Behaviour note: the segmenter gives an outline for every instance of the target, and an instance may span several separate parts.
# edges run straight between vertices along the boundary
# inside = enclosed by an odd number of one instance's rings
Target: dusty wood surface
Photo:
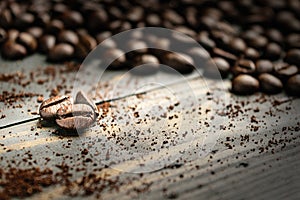
[[[288,97],[284,93],[273,96],[264,95],[260,93],[246,97],[234,96],[227,91],[230,86],[229,81],[221,82],[191,77],[188,82],[177,83],[137,95],[128,96],[111,102],[107,113],[99,118],[93,127],[79,136],[66,136],[54,126],[49,126],[37,119],[0,130],[0,167],[5,170],[11,167],[24,168],[36,167],[53,169],[56,173],[60,171],[57,165],[68,164],[72,181],[81,180],[84,175],[92,173],[99,177],[104,177],[109,180],[117,180],[117,189],[109,185],[104,189],[84,198],[91,199],[97,198],[108,199],[266,199],[300,199],[300,136],[299,132],[300,122],[300,100]],[[7,113],[7,118],[1,119],[1,126],[33,116],[31,111],[37,109],[36,97],[19,101],[27,107],[13,109],[1,102],[1,111]],[[82,199],[81,195],[71,196],[66,193],[66,184],[57,184],[43,189],[43,192],[32,195],[31,199]],[[38,91],[44,90],[45,99],[50,94],[45,88],[53,88],[57,77],[43,84],[32,83],[19,90]],[[24,69],[20,65],[37,66],[44,62],[41,57],[32,59],[38,63],[22,61],[16,68]],[[1,83],[2,92],[5,88],[19,87],[11,83]],[[17,71],[1,66],[1,70],[12,73]],[[110,78],[108,75],[107,83],[112,84],[111,78],[120,75],[112,73]],[[81,154],[84,149],[89,150],[86,155]],[[79,191],[81,187],[73,187],[72,190]],[[64,75],[72,79],[69,73]],[[25,161],[29,153],[31,158]],[[104,97],[100,94],[99,99]]]

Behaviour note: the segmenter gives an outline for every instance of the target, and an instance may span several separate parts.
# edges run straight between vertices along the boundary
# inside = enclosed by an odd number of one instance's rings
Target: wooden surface
[[[35,97],[22,99],[14,104],[21,104],[25,107],[15,109],[1,102],[1,112],[8,116],[0,120],[2,128],[17,121],[19,124],[0,129],[0,147],[1,159],[0,166],[3,170],[13,166],[24,168],[35,166],[60,171],[56,166],[65,163],[71,168],[72,180],[80,180],[85,174],[94,173],[100,177],[104,176],[113,180],[117,178],[119,184],[117,189],[111,191],[109,186],[99,193],[102,199],[260,199],[300,199],[300,99],[287,97],[284,93],[270,96],[259,93],[247,97],[236,96],[228,92],[230,85],[229,81],[213,81],[190,75],[190,78],[162,87],[155,87],[147,92],[142,90],[140,95],[119,95],[120,99],[116,99],[111,102],[106,116],[99,118],[93,127],[78,137],[62,135],[62,131],[57,131],[55,126],[40,126],[41,122],[35,114],[38,104]],[[15,73],[20,68],[26,73],[37,67],[42,70],[50,64],[44,63],[43,56],[34,56],[20,62],[15,66],[9,62],[2,62],[1,72]],[[41,93],[47,98],[49,92],[62,78],[57,75],[54,79],[43,84],[33,82],[23,88],[14,83],[1,83],[2,91],[14,88]],[[33,195],[30,199],[71,199],[65,192],[66,186],[57,184],[43,189],[43,192]],[[110,72],[101,82],[108,89],[120,76],[121,72]],[[76,71],[65,74],[61,73],[72,86]],[[32,155],[30,161],[23,162],[28,150]],[[133,80],[130,86],[122,85],[133,89],[127,91],[137,91]],[[97,101],[104,99],[105,93],[95,95]],[[87,148],[89,153],[85,156],[80,153]],[[92,199],[96,198],[96,194],[84,198]],[[74,199],[82,199],[82,196],[75,196]],[[91,158],[92,162],[85,162],[87,158]],[[27,122],[21,122],[25,119],[33,119]],[[27,65],[31,70],[23,69]],[[104,91],[100,86],[96,90]],[[165,148],[159,148],[164,144]],[[80,168],[84,170],[75,171]]]

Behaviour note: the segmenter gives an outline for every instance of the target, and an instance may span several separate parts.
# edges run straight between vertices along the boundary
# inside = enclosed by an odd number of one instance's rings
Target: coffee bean
[[[204,49],[200,47],[194,47],[192,48],[187,51],[187,55],[188,55],[193,59],[195,67],[199,68],[197,69],[203,68],[208,61],[211,60],[209,53]]]
[[[295,75],[289,78],[286,84],[286,87],[285,88],[288,94],[296,96],[300,96],[300,74],[296,74],[298,75]]]
[[[27,52],[26,48],[22,45],[9,40],[2,45],[2,56],[8,59],[18,59],[22,58],[26,56]]]
[[[59,43],[68,43],[74,46],[79,43],[79,39],[76,33],[72,31],[68,30],[64,30],[62,31],[61,31],[58,35],[57,39]]]
[[[280,79],[284,81],[288,79],[290,77],[296,74],[297,74],[298,70],[298,68],[294,65],[290,65],[287,63],[281,62],[274,64],[274,69],[275,73]]]
[[[258,74],[265,73],[271,73],[273,70],[273,66],[272,62],[271,62],[268,60],[258,60],[256,63],[256,71]]]
[[[276,29],[270,29],[268,30],[267,30],[265,34],[266,34],[266,35],[271,41],[281,44],[283,41],[283,37],[280,31]]]
[[[69,44],[65,43],[61,43],[56,45],[49,51],[47,59],[50,61],[55,62],[57,62],[69,59],[74,55],[74,47],[73,47]]]
[[[46,32],[52,34],[56,35],[57,34],[63,30],[64,29],[64,25],[62,21],[55,19],[51,21],[46,25]]]
[[[246,43],[240,38],[232,38],[229,42],[229,46],[228,50],[234,53],[238,53],[239,54],[243,52],[244,52],[247,47]]]
[[[286,55],[285,60],[287,63],[296,65],[299,69],[300,67],[300,49],[292,49],[288,51]]]
[[[62,22],[63,22],[66,28],[76,28],[82,25],[83,23],[83,18],[81,14],[81,13],[78,12],[73,10],[72,11],[70,10],[66,10],[68,11],[64,11],[61,17]]]
[[[26,47],[27,51],[30,53],[34,52],[37,48],[38,45],[36,39],[30,34],[25,32],[21,32],[18,37],[17,40],[17,42],[21,44]]]
[[[79,42],[89,51],[93,50],[97,45],[97,41],[90,35],[87,33],[78,33],[79,38]]]
[[[27,29],[27,33],[31,34],[33,37],[37,39],[41,37],[43,33],[43,29],[40,27],[31,27]]]
[[[103,31],[105,32],[98,33],[95,37],[98,44],[111,37],[112,33],[109,31]],[[116,43],[113,47],[113,48],[116,47]],[[111,41],[113,41],[112,39]]]
[[[99,31],[101,30],[105,30],[108,24],[107,25],[108,20],[108,16],[106,11],[102,8],[96,11],[91,12],[93,13],[89,13],[89,15],[87,21],[86,20],[87,24],[88,30],[94,33]]]
[[[228,61],[228,62],[232,64],[233,63],[237,60],[237,56],[235,56],[235,55],[223,50],[219,48],[214,48],[213,51],[213,55],[217,57],[221,57]]]
[[[58,119],[56,119],[56,123],[62,128],[66,129],[67,130],[75,130],[75,129],[79,130],[88,128],[90,125],[94,123],[95,119],[95,115],[94,111],[89,105],[83,104],[73,104],[73,105],[63,108],[58,109],[57,113]]]
[[[6,9],[2,10],[1,9],[0,16],[0,26],[4,28],[8,28],[12,26],[12,16],[10,10]]]
[[[263,92],[273,94],[279,93],[283,89],[283,85],[281,81],[279,79],[272,75],[267,73],[262,73],[264,74],[260,74],[258,77],[260,83],[260,87]]]
[[[56,40],[55,36],[51,35],[46,35],[42,36],[39,40],[39,50],[43,53],[48,53],[50,49],[52,49],[55,45]]]
[[[205,48],[210,50],[211,49],[215,48],[216,46],[215,42],[210,38],[209,37],[208,33],[204,31],[201,31],[197,38],[197,41]]]
[[[290,34],[289,34],[286,39],[286,44],[288,47],[289,48],[300,48],[300,34],[294,33]]]
[[[230,66],[228,62],[224,59],[219,57],[216,57],[212,59],[212,64],[209,64],[205,65],[204,71],[204,75],[205,77],[216,78],[220,78],[219,76],[220,73],[222,78],[223,76],[223,78],[227,76],[229,72]]]
[[[224,32],[224,31],[213,30],[212,32],[211,30],[211,36],[212,38],[216,43],[218,47],[225,48],[229,45],[229,43],[232,39],[233,38],[229,35],[225,33]]]
[[[258,91],[259,87],[259,83],[256,79],[249,75],[243,74],[241,74],[234,78],[232,82],[232,90],[233,92],[238,94],[245,95],[252,94]]]
[[[113,49],[108,49],[104,54],[103,58],[103,62],[104,62],[108,65],[109,65],[108,69],[115,70],[120,69],[124,69],[126,65],[125,66],[126,58],[125,54],[122,50],[115,48],[111,48]],[[111,63],[106,63],[109,62],[112,61]]]
[[[159,69],[159,60],[154,56],[149,54],[146,54],[138,56],[134,59],[133,66],[134,66],[132,70],[130,71],[132,74],[139,75],[149,75],[157,73],[157,72]]]
[[[183,74],[192,72],[194,68],[193,63],[194,65],[192,58],[189,56],[185,54],[179,53],[167,52],[162,56],[160,60],[162,64],[164,64],[170,67]]]
[[[89,98],[87,96],[83,91],[79,91],[76,95],[76,97],[74,103],[77,104],[85,104],[90,106],[94,111],[96,115],[99,115],[98,109],[94,102]]]
[[[281,48],[278,44],[274,43],[269,43],[266,47],[264,54],[264,57],[271,60],[276,60],[280,58],[281,54]]]
[[[54,96],[56,97],[51,97],[51,98],[46,100],[41,104],[39,109],[39,113],[43,119],[48,120],[52,120],[56,118],[57,116],[57,112],[60,108],[64,109],[68,109],[68,107],[72,106],[73,102],[73,99],[69,96]]]
[[[245,53],[245,58],[255,61],[255,60],[259,59],[260,55],[260,53],[256,50],[253,48],[248,47],[248,49],[247,47],[245,51],[244,55]]]
[[[0,44],[6,40],[7,38],[7,34],[5,30],[1,28],[0,29]]]
[[[158,27],[162,25],[162,22],[160,16],[157,14],[152,13],[147,15],[145,21],[146,19],[147,26],[156,27]]]
[[[233,68],[232,67],[232,72],[234,75],[245,74],[253,74],[255,72],[256,68],[254,62],[250,60],[244,59],[240,59],[240,61],[239,59]]]
[[[133,58],[138,55],[147,53],[148,51],[148,46],[144,41],[138,40],[131,40],[127,42],[127,46],[126,48],[125,46],[126,50],[130,50],[132,52],[129,52],[125,55],[129,58]]]
[[[9,40],[15,42],[19,35],[19,31],[15,29],[10,29],[9,31],[8,29],[7,36],[7,40]]]
[[[30,26],[30,25],[34,23],[35,18],[33,14],[29,13],[23,13],[19,15],[18,15],[14,21],[14,26],[19,29],[23,29]]]

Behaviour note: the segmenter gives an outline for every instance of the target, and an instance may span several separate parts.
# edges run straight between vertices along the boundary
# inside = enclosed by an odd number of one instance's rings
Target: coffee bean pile
[[[284,89],[290,95],[300,95],[300,2],[296,0],[243,0],[239,1],[221,0],[213,0],[193,1],[189,0],[161,2],[157,0],[143,1],[128,0],[116,2],[110,0],[98,1],[81,0],[61,1],[46,1],[34,0],[20,1],[0,1],[0,33],[1,53],[4,58],[11,59],[19,59],[35,52],[46,54],[48,61],[57,62],[73,59],[83,60],[91,50],[104,40],[117,33],[137,27],[163,27],[182,32],[193,38],[209,52],[222,76],[232,79],[232,91],[238,94],[251,94],[259,90],[271,94],[279,93]],[[179,55],[167,51],[146,49],[146,43],[143,41],[144,37],[137,34],[134,41],[125,44],[140,49],[132,53],[123,54],[121,47],[117,47],[113,41],[107,44],[109,48],[105,55],[122,55],[110,65],[111,69],[122,69],[150,62],[154,63],[146,73],[152,73],[157,71],[158,67],[157,63],[166,64],[182,73],[189,73],[194,70],[192,64],[193,59],[190,55],[202,56],[200,50],[188,50],[183,47]],[[171,45],[169,38],[152,38],[152,42],[156,42],[158,47],[165,50]],[[211,69],[204,68],[204,73],[209,77]]]

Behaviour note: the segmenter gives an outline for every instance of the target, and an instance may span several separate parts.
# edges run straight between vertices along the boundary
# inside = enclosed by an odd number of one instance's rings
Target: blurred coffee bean
[[[110,65],[108,67],[108,69],[115,70],[122,69],[126,68],[126,59],[125,52],[124,52],[121,50],[116,48],[112,48],[107,50],[106,51],[103,56],[103,61],[106,65]]]
[[[193,47],[187,51],[187,55],[188,55],[193,59],[195,67],[198,69],[203,68],[207,62],[211,60],[210,55],[206,50],[200,47]]]
[[[273,65],[271,61],[267,60],[258,60],[256,63],[256,71],[258,74],[267,73],[271,73],[273,70]]]
[[[286,55],[285,60],[287,63],[296,65],[299,69],[300,67],[300,49],[292,49],[288,51]]]
[[[99,44],[103,41],[107,39],[112,36],[112,33],[109,31],[106,31],[98,33],[95,37],[98,44]],[[116,47],[116,45],[112,46],[115,47]]]
[[[126,47],[125,46],[126,51],[132,51],[130,52],[129,52],[125,55],[129,58],[132,58],[137,55],[140,54],[144,54],[148,52],[148,46],[144,41],[138,40],[130,40],[129,42],[128,40]]]
[[[134,60],[132,64],[133,64],[133,69],[130,70],[130,73],[137,75],[149,75],[157,73],[157,72],[159,69],[160,64],[158,59],[154,56],[149,54],[145,54],[143,55],[137,56]]]
[[[46,35],[42,36],[39,40],[39,50],[43,53],[48,53],[50,49],[52,49],[54,46],[56,42],[56,40],[55,36],[51,35]]]
[[[262,49],[267,45],[268,41],[269,40],[265,37],[260,35],[256,35],[255,37],[248,40],[247,43],[250,46],[257,49]]]
[[[225,48],[224,47],[226,48],[229,44],[229,43],[232,39],[232,37],[222,31],[213,30],[212,32],[211,30],[211,35],[212,39],[216,42],[217,46],[223,48],[221,47]]]
[[[32,53],[37,49],[38,45],[36,39],[30,34],[25,32],[21,32],[18,37],[17,40],[17,42],[21,44],[26,47],[26,48],[29,53]]]
[[[232,73],[235,75],[244,74],[253,74],[255,72],[256,68],[254,62],[250,60],[245,59],[241,59],[237,61],[235,65],[232,69]]]
[[[223,50],[219,48],[214,48],[213,51],[213,55],[217,57],[221,57],[228,61],[228,62],[232,64],[237,60],[237,56],[235,56],[235,55]]]
[[[234,53],[240,54],[240,53],[244,52],[247,47],[246,43],[240,38],[233,38],[229,41],[228,50]]]
[[[223,78],[227,77],[227,76],[229,72],[230,66],[228,62],[224,59],[219,57],[216,57],[211,60],[208,60],[208,62],[204,64],[204,70],[203,74],[204,76],[209,78],[218,79],[222,77]]]
[[[6,40],[7,38],[7,34],[5,30],[1,28],[0,29],[0,44]]]
[[[190,73],[192,72],[194,68],[193,63],[194,65],[192,58],[189,56],[185,54],[179,53],[168,52],[166,53],[160,57],[160,59],[161,63],[170,67],[183,74]]]
[[[288,94],[296,96],[300,96],[300,74],[296,74],[298,75],[295,75],[289,78],[285,86],[285,88]]]
[[[100,9],[98,10],[93,12],[89,14],[87,21],[86,19],[87,26],[89,31],[93,32],[97,32],[101,30],[105,30],[108,24],[108,18],[107,13],[104,9]]]
[[[58,62],[70,59],[73,55],[74,53],[74,47],[69,44],[65,43],[60,43],[56,45],[51,49],[49,50],[47,60],[53,62]]]
[[[147,26],[156,27],[161,26],[162,24],[162,22],[160,16],[157,14],[152,13],[147,15],[145,21],[146,19],[146,22]]]
[[[23,29],[28,27],[34,23],[35,19],[34,15],[30,13],[23,13],[19,15],[18,15],[15,20],[14,22],[14,26],[19,29]]]
[[[210,50],[216,47],[216,46],[215,42],[211,39],[209,37],[208,33],[204,31],[201,31],[198,36],[197,39],[198,42],[205,48],[209,50]]]
[[[68,11],[68,9],[67,5],[66,5],[62,3],[55,3],[52,8],[52,11],[53,15],[57,17],[58,16],[59,16]]]
[[[64,25],[62,21],[55,19],[51,21],[46,25],[46,32],[50,34],[54,34],[55,35],[62,31],[64,29]]]
[[[19,35],[19,31],[15,29],[10,29],[9,31],[8,29],[7,35],[7,39],[11,41],[15,41],[18,37]]]
[[[286,39],[286,44],[288,47],[289,48],[300,48],[300,34],[294,33],[290,34],[289,34]]]
[[[64,12],[63,13],[61,17],[62,22],[63,22],[65,27],[68,28],[77,28],[83,24],[83,20],[84,21],[82,16],[81,13],[78,12],[73,10],[68,10]]]
[[[49,14],[44,12],[45,13],[39,13],[35,18],[35,22],[36,20],[35,24],[38,26],[40,26],[44,28],[45,26],[46,28],[48,23],[49,24],[51,20],[51,18]]]
[[[2,51],[1,49],[2,55],[3,57],[7,59],[19,59],[25,57],[27,53],[27,51],[25,47],[23,45],[16,43],[13,41],[7,40],[2,46]]]
[[[245,95],[249,95],[254,93],[258,91],[259,87],[259,81],[252,77],[252,76],[244,74],[241,74],[234,78],[232,82],[232,91],[237,94]]]
[[[245,57],[246,58],[254,61],[260,58],[260,53],[256,50],[253,48],[248,47],[248,49],[247,47],[244,53]]]
[[[208,16],[203,16],[199,19],[198,24],[198,28],[199,26],[200,30],[211,30],[215,28],[217,23],[218,22],[214,19]]]
[[[68,43],[74,46],[79,43],[79,39],[76,33],[70,30],[64,30],[62,31],[58,34],[58,35],[57,39],[59,43]]]
[[[277,43],[281,44],[283,41],[283,36],[279,30],[275,29],[270,29],[268,30],[267,30],[265,34],[266,34],[266,35],[269,39],[270,40]]]
[[[127,19],[131,22],[136,22],[134,23],[141,21],[144,17],[144,11],[142,7],[137,6],[130,8],[128,11],[127,16],[126,14]]]
[[[263,73],[258,76],[259,81],[261,90],[266,93],[273,94],[279,93],[283,89],[283,85],[281,81],[279,79],[272,75],[267,73]]]
[[[0,16],[0,26],[4,28],[10,28],[12,25],[12,16],[10,10],[6,9],[2,10],[1,9]]]
[[[37,39],[41,37],[43,33],[43,29],[40,27],[39,27],[33,26],[35,27],[31,27],[26,30],[26,32],[30,34],[35,38]]]
[[[264,54],[263,56],[268,59],[273,60],[278,60],[280,58],[281,54],[281,50],[282,50],[280,46],[278,44],[274,43],[269,43],[266,47],[265,52],[264,50]]]
[[[275,73],[278,77],[284,81],[288,79],[290,77],[296,74],[297,74],[298,70],[298,68],[294,65],[290,65],[287,63],[281,62],[274,64],[274,69]]]
[[[163,13],[161,13],[163,18],[164,18],[164,20],[169,22],[175,25],[183,24],[184,22],[184,20],[182,16],[177,13],[173,10],[169,9],[165,9]]]
[[[84,34],[80,33],[78,35],[79,38],[79,42],[89,51],[90,51],[96,47],[97,46],[97,42],[92,36],[87,33]]]

